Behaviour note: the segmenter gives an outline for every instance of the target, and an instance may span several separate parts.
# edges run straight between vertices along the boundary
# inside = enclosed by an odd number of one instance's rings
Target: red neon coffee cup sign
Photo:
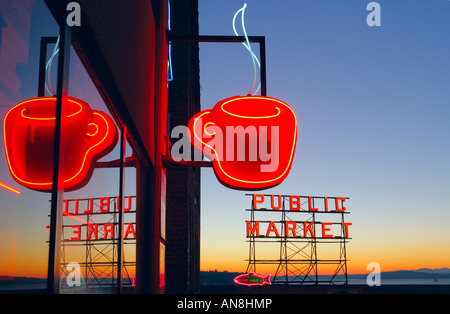
[[[220,101],[210,110],[201,111],[192,117],[188,125],[190,140],[194,147],[202,152],[212,161],[214,171],[219,181],[226,186],[237,189],[248,190],[254,190],[263,189],[275,186],[282,182],[288,175],[294,158],[297,136],[297,119],[294,111],[286,103],[274,98],[259,96],[236,96]]]
[[[11,174],[15,181],[28,188],[40,191],[50,191],[52,187],[53,157],[56,97],[42,97],[23,101],[8,111],[4,118],[3,125],[3,136],[8,166]],[[94,162],[111,151],[116,144],[118,137],[117,130],[111,118],[106,114],[100,111],[92,110],[88,104],[80,100],[69,97],[64,104],[67,108],[67,116],[63,119],[66,141],[64,173],[64,190],[73,190],[81,187],[87,183],[92,175]]]

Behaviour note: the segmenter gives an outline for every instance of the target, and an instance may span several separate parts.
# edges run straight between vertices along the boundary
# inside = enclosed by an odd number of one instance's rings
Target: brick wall
[[[199,291],[200,277],[200,168],[177,166],[167,168],[166,211],[166,266],[165,271],[166,293],[191,293]],[[178,42],[172,44],[173,81],[169,82],[169,101],[168,105],[169,117],[169,134],[172,127],[179,125],[186,126],[191,116],[200,110],[199,56],[197,43],[184,43]],[[181,35],[198,35],[198,0],[171,0],[171,29],[174,34]]]

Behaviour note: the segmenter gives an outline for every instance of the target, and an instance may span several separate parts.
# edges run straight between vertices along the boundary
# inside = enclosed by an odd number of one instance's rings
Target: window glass
[[[49,232],[48,230],[51,194],[46,192],[41,192],[22,186],[13,177],[13,173],[19,178],[36,169],[36,161],[28,151],[33,151],[38,140],[38,130],[14,112],[10,112],[12,108],[24,101],[38,97],[38,88],[40,45],[41,37],[58,35],[59,28],[42,0],[0,1],[0,121],[2,133],[2,144],[0,150],[0,255],[0,290],[46,289]],[[57,71],[57,61],[52,70]],[[23,149],[26,145],[28,149],[26,155]],[[14,169],[11,173],[9,165]]]
[[[54,137],[54,124],[47,113],[54,114],[45,104],[57,92],[58,54],[56,42],[59,34],[59,28],[43,0],[16,0],[12,1],[0,1],[0,108],[2,139],[0,154],[0,258],[0,290],[14,290],[45,289],[47,282],[51,196],[50,189],[42,191],[42,181],[37,185],[37,180],[44,180],[47,175],[51,176],[53,149],[45,149]],[[118,203],[120,180],[120,150],[121,128],[107,107],[75,51],[71,48],[68,80],[69,110],[75,109],[68,117],[64,174],[66,182],[79,177],[85,179],[63,191],[64,209],[61,249],[60,286],[62,293],[94,291],[109,292],[117,288],[119,246],[118,241],[119,227]],[[132,165],[125,168],[124,212],[123,285],[126,289],[132,286],[135,273],[135,252],[136,168]],[[126,148],[126,158],[132,158],[133,150],[127,141]],[[41,39],[48,39],[45,50],[41,51]],[[46,55],[43,64],[39,62],[43,51]],[[35,99],[43,95],[47,100]]]
[[[103,100],[75,51],[72,48],[70,59],[69,82],[69,96],[78,101],[83,102],[89,112],[85,120],[80,121],[78,126],[70,130],[80,135],[83,140],[79,142],[77,147],[68,147],[72,151],[82,150],[74,153],[84,158],[84,167],[91,167],[91,172],[88,176],[88,182],[80,188],[64,193],[65,211],[63,218],[62,261],[61,291],[73,293],[75,291],[83,292],[97,290],[104,292],[114,292],[118,284],[118,261],[120,252],[119,241],[120,164],[121,160],[120,143],[122,136],[120,124],[116,121]],[[132,286],[135,273],[135,212],[136,208],[135,189],[135,167],[126,167],[125,171],[123,228],[122,233],[124,237],[123,254],[124,265],[122,269],[123,286],[128,287]],[[105,145],[98,155],[88,155],[100,145]],[[132,157],[132,150],[127,141],[125,152],[128,158]],[[78,275],[81,279],[81,283],[75,281],[74,274]],[[76,141],[67,141],[67,145],[72,145]],[[79,274],[73,273],[79,269]],[[112,144],[105,144],[108,140]]]

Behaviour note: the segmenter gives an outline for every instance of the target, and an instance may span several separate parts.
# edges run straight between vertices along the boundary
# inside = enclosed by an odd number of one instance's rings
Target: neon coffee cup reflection
[[[55,129],[55,123],[56,97],[41,97],[24,101],[9,110],[5,116],[3,124],[3,132],[6,155],[10,172],[13,178],[20,184],[31,189],[42,191],[50,191],[52,187],[54,135]],[[64,189],[69,191],[80,188],[88,182],[92,174],[94,162],[111,151],[117,143],[118,138],[117,129],[111,118],[106,114],[100,111],[92,110],[88,104],[76,98],[68,97],[63,103],[66,114],[62,119],[62,126],[61,131],[64,135],[66,145],[64,154],[65,158],[63,175]]]
[[[192,117],[188,125],[190,140],[194,147],[202,152],[208,159],[212,160],[214,171],[219,181],[224,185],[231,188],[243,190],[256,190],[272,187],[282,182],[288,176],[294,157],[297,138],[297,117],[291,107],[278,99],[260,96],[236,96],[219,101],[211,110],[201,111]]]

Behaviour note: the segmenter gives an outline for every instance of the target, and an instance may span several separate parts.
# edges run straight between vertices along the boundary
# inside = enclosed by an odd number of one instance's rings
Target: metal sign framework
[[[109,206],[112,210],[105,213],[99,212],[99,198],[67,200],[67,208],[73,208],[75,200],[80,208],[84,208],[90,206],[88,202],[92,202],[93,211],[85,214],[81,213],[76,215],[63,216],[63,227],[61,247],[61,261],[60,265],[61,273],[61,278],[67,278],[70,272],[66,267],[73,262],[77,262],[82,270],[83,284],[85,288],[112,288],[120,286],[130,286],[133,284],[132,271],[136,266],[135,256],[128,256],[125,251],[135,252],[136,238],[123,238],[122,263],[119,257],[121,253],[120,246],[121,237],[118,236],[122,230],[119,226],[119,220],[120,212],[114,209],[118,208],[117,197],[109,197]],[[113,237],[106,236],[107,231],[103,228],[98,228],[98,235],[93,239],[89,234],[89,225],[103,225],[108,224],[113,226]],[[135,222],[135,196],[130,196],[132,204],[129,211],[124,212],[125,219],[131,222]],[[71,231],[65,232],[65,229],[73,228],[74,223],[80,226],[80,234],[79,239],[75,239],[67,238]],[[61,287],[67,286],[63,279],[61,281]],[[74,256],[77,260],[71,260]],[[126,216],[134,216],[129,218]]]
[[[71,28],[63,19],[57,24],[60,24],[58,51],[59,54],[58,61],[56,99],[55,130],[53,160],[53,175],[51,196],[50,217],[49,255],[48,259],[47,276],[47,291],[50,293],[58,293],[61,280],[60,273],[60,267],[62,248],[62,213],[60,209],[63,205],[63,196],[64,190],[61,183],[62,181],[61,175],[63,170],[64,150],[66,140],[63,132],[61,134],[61,123],[63,98],[68,95],[70,60],[70,49],[72,46],[72,35]],[[130,159],[126,158],[127,129],[116,117],[115,121],[119,127],[120,133],[120,157],[117,161],[103,163],[99,163],[94,167],[119,167],[119,205],[118,224],[119,234],[122,234],[123,220],[123,195],[124,187],[125,167],[134,166],[134,157]],[[45,95],[45,74],[47,50],[48,45],[58,42],[57,37],[41,37],[39,69],[38,88],[38,96],[41,97]],[[123,238],[119,237],[118,242],[117,263],[119,270],[117,271],[118,279],[117,291],[120,293],[122,286],[123,250]],[[75,50],[81,55],[82,53],[77,49],[77,45],[74,45]]]
[[[266,268],[269,264],[277,268],[273,275],[272,284],[296,285],[309,284],[348,284],[347,269],[347,260],[346,245],[351,238],[347,236],[347,231],[344,225],[344,216],[350,212],[333,210],[327,211],[295,211],[289,209],[289,195],[282,195],[282,207],[277,210],[262,208],[255,209],[252,200],[250,209],[245,210],[250,212],[250,222],[253,227],[256,222],[266,223],[270,222],[257,219],[257,216],[271,214],[277,216],[280,224],[279,236],[275,237],[264,235],[247,234],[249,245],[249,258],[246,273],[253,272],[257,273],[257,264]],[[288,236],[290,230],[286,230],[286,222],[304,221],[308,223],[314,222],[313,232],[317,235],[315,227],[323,222],[319,219],[322,215],[333,216],[335,226],[340,224],[339,233],[331,237],[292,237]],[[329,245],[339,249],[337,253],[330,256],[334,258],[321,258],[321,245]],[[257,247],[262,251],[270,247],[272,253],[279,249],[279,258],[260,257]],[[319,202],[323,203],[325,197],[310,197],[313,209]],[[306,232],[303,224],[296,224],[295,234],[302,235]],[[324,275],[318,270],[322,266],[334,268],[334,272]],[[300,206],[308,207],[308,197],[299,197],[306,200]],[[335,197],[328,197],[331,201]]]

